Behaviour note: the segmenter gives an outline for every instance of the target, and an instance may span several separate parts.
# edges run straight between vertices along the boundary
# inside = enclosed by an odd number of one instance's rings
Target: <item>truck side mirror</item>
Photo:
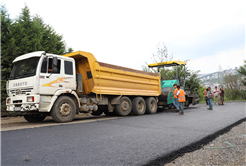
[[[57,67],[58,62],[57,57],[53,57],[53,66],[56,67]]]

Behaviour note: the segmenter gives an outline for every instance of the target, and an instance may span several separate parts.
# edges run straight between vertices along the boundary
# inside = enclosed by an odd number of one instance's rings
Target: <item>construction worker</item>
[[[179,113],[179,114],[183,115],[184,113],[184,102],[186,101],[185,98],[185,94],[184,90],[180,89],[180,86],[177,86],[178,92],[177,90],[177,95],[179,102],[179,106],[180,104],[181,109]]]
[[[208,104],[208,100],[207,95],[208,87],[203,93],[205,98],[206,104],[207,106]]]
[[[173,92],[174,98],[174,102],[173,105],[175,106],[178,111],[179,109],[179,101],[177,95],[177,90],[178,92],[177,85],[178,84],[174,84],[173,87],[175,88],[174,92],[172,87],[170,90]]]

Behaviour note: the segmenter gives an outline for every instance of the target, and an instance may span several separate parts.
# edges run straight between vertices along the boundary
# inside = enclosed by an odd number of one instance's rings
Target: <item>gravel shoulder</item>
[[[169,163],[165,164],[165,166],[183,166],[192,165],[190,166],[202,165],[211,166],[209,165],[215,166],[219,165],[232,166],[239,166],[246,165],[246,127],[246,123],[244,120],[244,122],[234,127],[228,132],[222,135],[221,135],[211,142],[200,149],[196,151],[189,153],[187,153],[182,156],[177,158],[173,161]]]

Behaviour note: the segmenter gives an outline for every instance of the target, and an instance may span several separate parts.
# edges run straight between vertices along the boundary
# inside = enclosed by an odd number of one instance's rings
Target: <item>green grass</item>
[[[234,100],[228,99],[225,95],[224,102],[233,101],[246,101],[245,99],[236,99]],[[205,101],[206,103],[205,98],[203,98],[198,102],[201,103],[205,103]],[[213,101],[214,103],[214,99],[213,97]]]

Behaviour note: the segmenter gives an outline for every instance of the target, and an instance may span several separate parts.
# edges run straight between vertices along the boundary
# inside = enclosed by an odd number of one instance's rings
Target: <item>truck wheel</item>
[[[91,114],[95,116],[100,116],[103,112],[103,110],[99,109],[96,111],[92,111],[92,113]]]
[[[117,103],[116,108],[115,110],[118,115],[123,116],[128,116],[126,115],[130,114],[132,108],[132,104],[130,99],[127,97],[122,97],[120,100],[120,104],[118,104]]]
[[[136,97],[135,99],[134,97],[132,104],[133,106],[132,111],[134,115],[143,115],[145,113],[146,109],[146,104],[143,98],[141,97]]]
[[[76,112],[76,106],[74,102],[70,97],[66,96],[60,96],[56,101],[52,109],[51,114],[51,115],[54,120],[54,121],[62,123],[65,122],[69,122],[73,120],[75,116]]]
[[[157,102],[155,98],[151,97],[150,97],[146,99],[146,113],[151,114],[153,114],[157,112]]]
[[[29,122],[42,122],[45,118],[47,116],[33,115],[24,115],[24,118]]]

